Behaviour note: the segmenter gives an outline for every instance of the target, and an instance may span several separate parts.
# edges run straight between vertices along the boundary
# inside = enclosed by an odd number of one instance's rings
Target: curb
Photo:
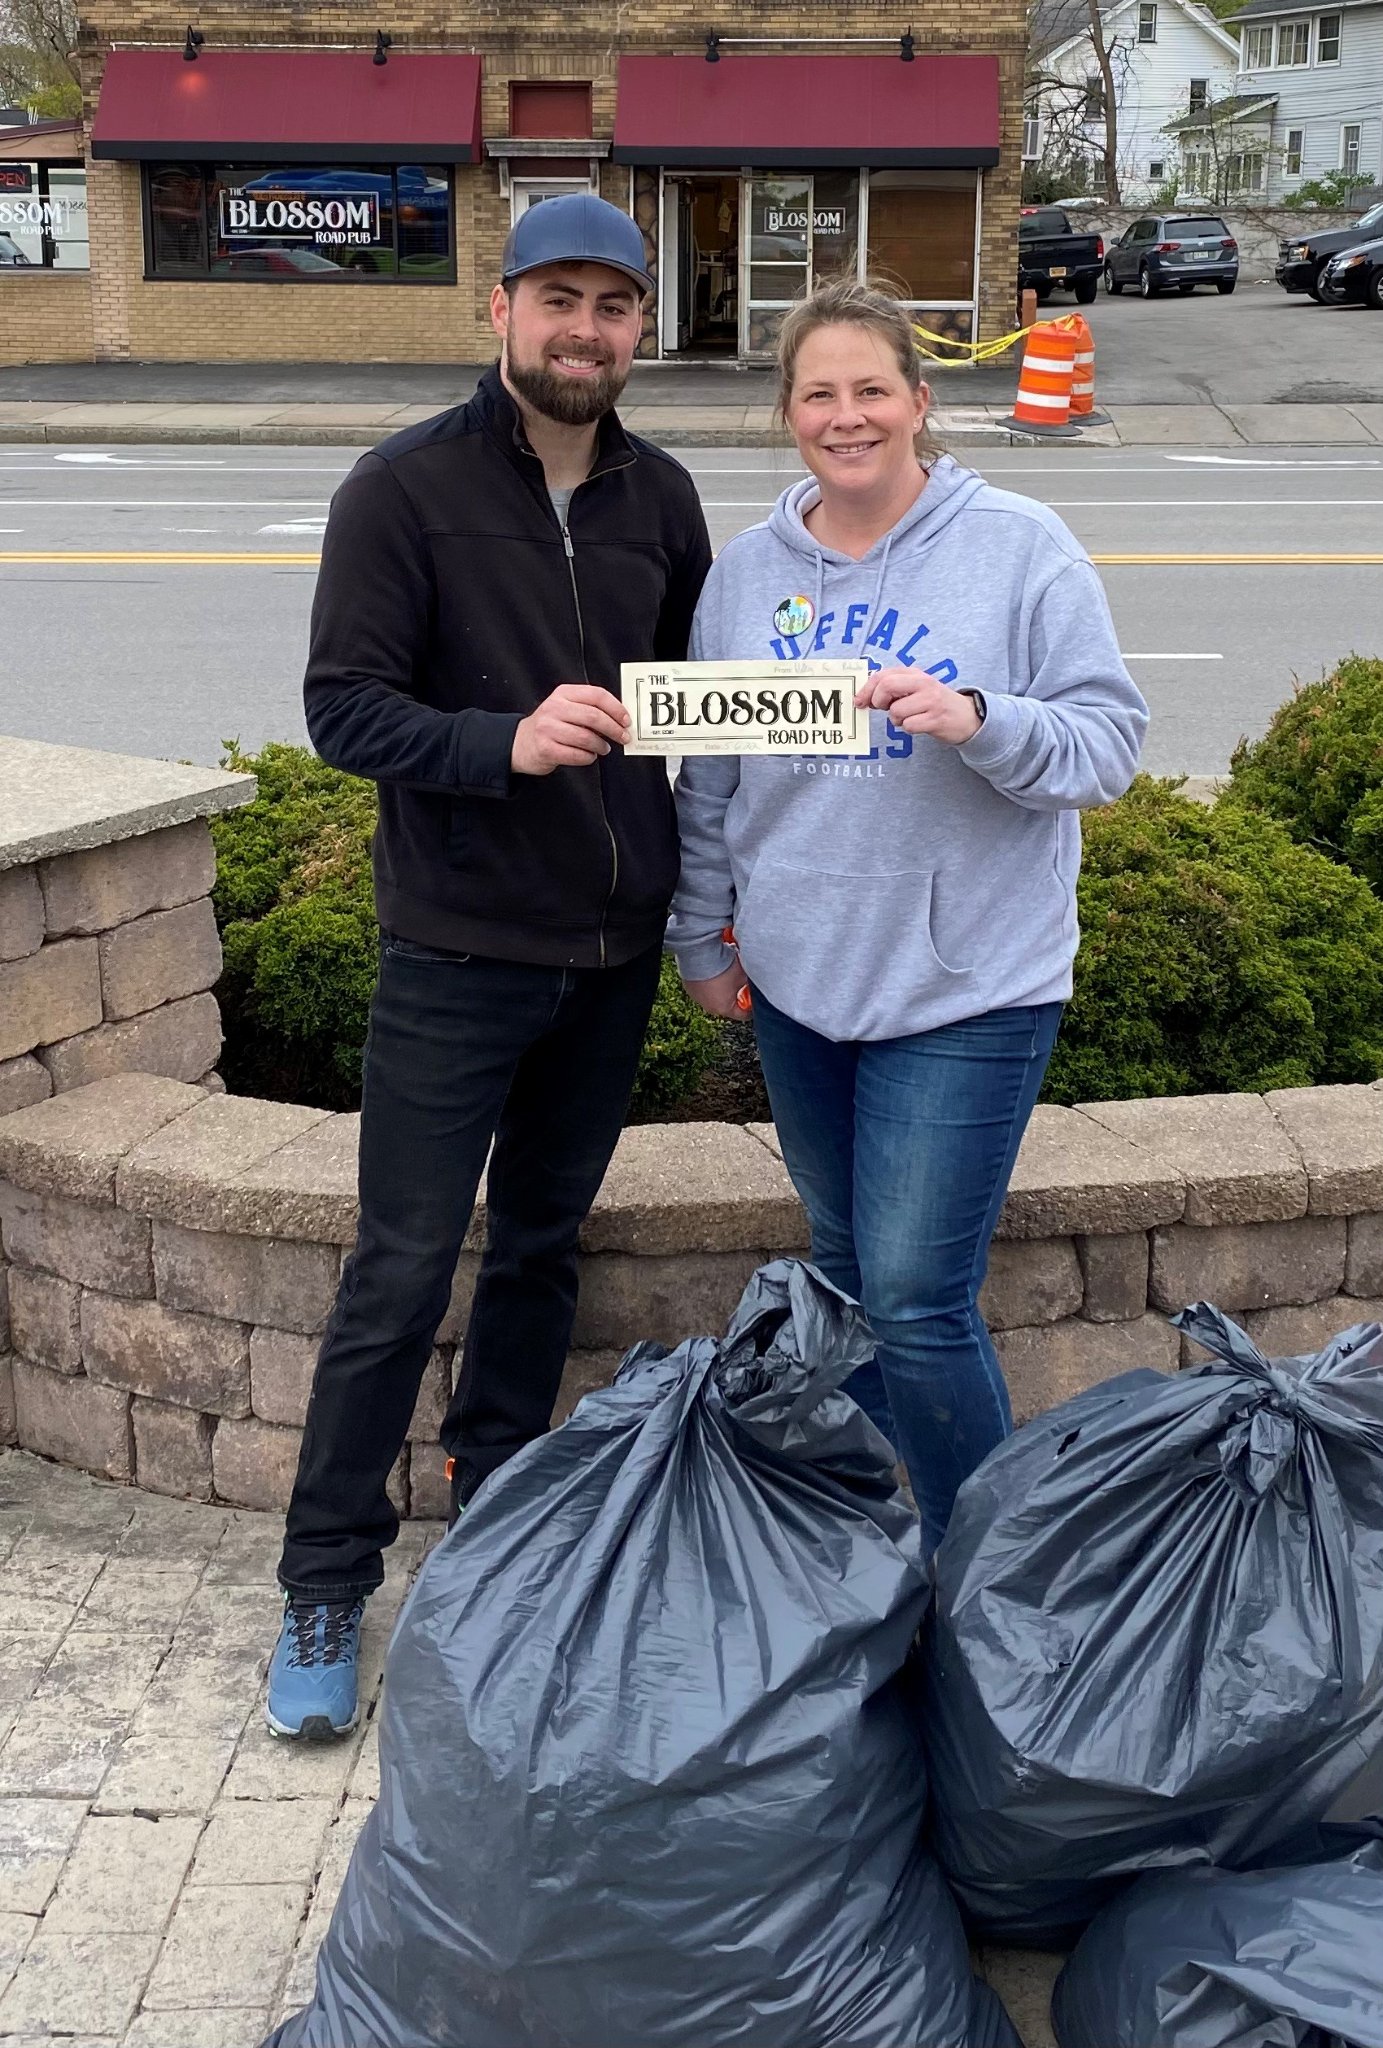
[[[341,426],[201,426],[101,424],[86,428],[72,421],[56,425],[0,423],[0,444],[320,446],[366,448],[380,444],[401,430],[397,427]],[[1014,446],[1122,446],[1114,427],[1102,427],[1071,441],[1052,442],[996,422],[991,425],[968,422],[951,426],[938,422],[939,436],[948,447]],[[780,431],[755,428],[651,428],[643,423],[634,431],[664,448],[769,448],[785,450],[792,444]]]

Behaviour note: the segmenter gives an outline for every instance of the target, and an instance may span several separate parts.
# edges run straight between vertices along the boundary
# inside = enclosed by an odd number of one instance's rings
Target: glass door
[[[811,174],[750,174],[745,179],[741,209],[749,230],[741,236],[741,352],[746,355],[769,354],[787,309],[811,287],[814,184]]]

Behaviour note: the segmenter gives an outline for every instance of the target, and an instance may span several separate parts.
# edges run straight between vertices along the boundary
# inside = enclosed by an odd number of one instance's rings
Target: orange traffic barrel
[[[1094,411],[1095,347],[1093,333],[1083,316],[1078,313],[1069,316],[1075,332],[1076,341],[1070,411],[1072,420],[1087,419]]]
[[[1080,430],[1070,425],[1071,405],[1078,337],[1071,319],[1038,323],[1028,331],[1013,413],[1007,423],[1042,436],[1072,438]]]

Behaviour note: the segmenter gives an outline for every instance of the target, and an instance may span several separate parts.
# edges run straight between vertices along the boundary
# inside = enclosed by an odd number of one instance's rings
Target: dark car
[[[0,232],[0,266],[11,267],[27,266],[31,264],[31,258],[24,253],[10,235]]]
[[[1338,252],[1327,260],[1320,281],[1320,298],[1326,304],[1361,303],[1383,311],[1383,238]]]
[[[1383,233],[1383,202],[1361,216],[1352,227],[1313,233],[1308,229],[1299,236],[1282,240],[1279,245],[1279,257],[1275,272],[1276,281],[1287,293],[1306,293],[1319,302],[1322,296],[1321,281],[1326,264],[1335,254],[1375,239]]]
[[[1239,275],[1238,243],[1219,216],[1176,213],[1140,217],[1108,251],[1103,269],[1106,292],[1117,295],[1130,285],[1146,299],[1173,288],[1187,296],[1200,284],[1214,284],[1221,295],[1233,293]]]
[[[1019,290],[1034,288],[1040,303],[1045,303],[1055,289],[1071,289],[1079,303],[1092,303],[1096,295],[1104,257],[1103,237],[1073,229],[1064,210],[1053,207],[1029,207],[1022,210],[1019,228]]]

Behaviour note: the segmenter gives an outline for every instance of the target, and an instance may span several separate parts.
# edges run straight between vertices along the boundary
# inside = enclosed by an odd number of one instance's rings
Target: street
[[[316,447],[127,446],[108,451],[0,444],[0,608],[5,646],[0,728],[19,737],[213,762],[228,737],[246,746],[305,738],[299,694],[316,560],[330,495],[355,458],[351,450]],[[1222,772],[1240,735],[1258,735],[1295,680],[1313,680],[1349,651],[1378,652],[1379,565],[1383,563],[1383,449],[1314,447],[1228,450],[960,448],[957,457],[999,484],[1052,505],[1098,561],[1129,664],[1153,708],[1145,765],[1157,774]],[[700,487],[716,546],[762,516],[800,467],[792,451],[717,448],[679,451]]]

